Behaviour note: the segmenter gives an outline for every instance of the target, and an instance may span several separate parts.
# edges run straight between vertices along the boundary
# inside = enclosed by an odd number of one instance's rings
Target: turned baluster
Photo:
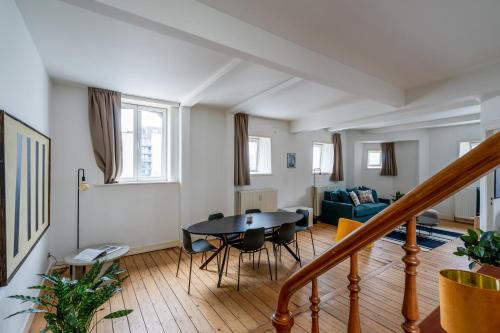
[[[416,323],[419,317],[417,294],[416,278],[417,274],[417,268],[419,261],[416,255],[419,251],[419,247],[417,246],[416,235],[416,218],[414,217],[406,223],[406,242],[402,247],[406,254],[402,259],[405,264],[405,290],[402,311],[405,320],[402,325],[404,332],[411,333],[416,333],[420,331]]]
[[[359,286],[360,278],[358,274],[358,253],[353,253],[350,257],[350,274],[348,275],[348,279],[350,282],[348,288],[350,292],[350,307],[349,311],[348,332],[351,333],[360,333],[361,329],[359,311],[359,294],[360,288]]]
[[[319,307],[320,299],[318,293],[317,278],[313,278],[315,279],[312,279],[312,291],[311,296],[309,299],[311,303],[310,309],[311,311],[312,325],[311,332],[314,333],[319,333],[319,312],[320,308]]]

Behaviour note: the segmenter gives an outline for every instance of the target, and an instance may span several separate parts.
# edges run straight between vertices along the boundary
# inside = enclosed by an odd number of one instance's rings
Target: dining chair
[[[215,221],[224,218],[224,214],[222,213],[213,213],[215,214],[210,214],[208,217],[208,221]],[[226,236],[228,242],[232,242],[235,241],[240,238],[240,234],[230,234]],[[219,240],[219,248],[222,244],[223,235],[213,235],[215,238]],[[206,258],[206,254],[202,254],[204,255],[201,258],[201,262],[202,262],[207,259]],[[206,236],[204,240],[208,240],[208,236]],[[219,255],[220,257],[220,252]]]
[[[212,252],[216,251],[216,248],[206,240],[197,240],[192,243],[191,235],[188,230],[182,228],[183,236],[183,241],[182,246],[180,249],[176,277],[178,276],[179,270],[182,255],[182,251],[191,256],[190,257],[190,267],[189,274],[188,291],[188,295],[190,292],[191,276],[192,268],[192,264],[193,254]],[[217,259],[217,265],[219,270],[219,262]]]
[[[265,246],[265,228],[258,228],[256,229],[248,229],[245,233],[242,240],[238,242],[231,244],[229,249],[233,247],[239,250],[238,276],[238,281],[237,290],[239,290],[240,280],[240,276],[241,264],[243,257],[243,253],[249,253],[254,254],[258,251],[260,256],[261,251],[265,250],[267,255],[268,264],[271,281],[272,279],[272,274],[269,256],[268,250]],[[229,251],[228,254],[228,259],[227,266],[229,263]],[[227,275],[227,269],[226,272]]]
[[[273,244],[273,250],[275,258],[275,279],[277,280],[278,271],[277,264],[278,257],[278,253],[281,254],[281,247],[293,243],[295,240],[295,223],[286,223],[281,225],[274,234],[266,239]],[[301,267],[300,256],[299,258],[299,263]]]
[[[300,251],[298,243],[298,238],[297,234],[300,232],[309,231],[313,250],[313,254],[316,255],[315,251],[315,247],[311,228],[309,226],[309,210],[298,209],[297,208],[296,213],[300,214],[304,217],[301,220],[295,223],[295,232],[296,252],[298,257],[300,257]]]
[[[254,209],[247,209],[245,212],[245,214],[248,214],[261,213],[261,210],[256,208]]]

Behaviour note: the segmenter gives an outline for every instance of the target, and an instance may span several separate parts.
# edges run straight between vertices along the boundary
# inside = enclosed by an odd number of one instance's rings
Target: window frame
[[[366,169],[374,170],[383,168],[382,167],[382,151],[377,149],[368,149],[366,153]],[[380,164],[375,165],[373,164],[369,164],[370,160],[369,156],[371,152],[372,153],[373,153],[376,152],[380,154]]]
[[[313,145],[312,146],[313,150],[312,163],[312,174],[317,175],[321,174],[324,175],[330,175],[332,172],[332,170],[326,170],[324,173],[321,167],[323,163],[323,145],[332,145],[333,147],[333,143],[323,142],[317,141],[313,141]],[[321,148],[320,151],[320,155],[319,166],[320,172],[314,171],[315,170],[314,165],[314,150],[315,146],[319,146]],[[332,159],[332,163],[334,163],[335,157],[335,155],[333,151]]]
[[[251,176],[255,176],[272,175],[272,138],[263,136],[249,135],[248,138],[248,142],[252,141],[256,141],[257,143],[257,147],[256,164],[257,170],[255,171],[250,170],[250,174]],[[259,172],[259,165],[261,161],[259,157],[260,156],[261,148],[261,139],[268,139],[270,147],[269,148],[269,158],[270,168],[269,172]],[[251,164],[250,161],[250,155],[249,158],[249,164]]]
[[[168,124],[171,110],[169,105],[151,105],[151,103],[146,100],[132,100],[126,97],[126,101],[122,98],[121,110],[125,107],[132,109],[134,114],[133,139],[133,177],[120,177],[119,182],[122,183],[143,183],[166,182],[168,181],[168,170],[169,166],[167,165],[169,141]],[[142,121],[141,112],[157,112],[162,114],[162,131],[161,168],[161,175],[158,177],[145,177],[140,175],[140,167],[142,159],[142,154],[141,137]],[[151,109],[159,109],[157,111]]]
[[[473,149],[482,142],[478,140],[466,140],[464,141],[459,141],[458,144],[458,158],[462,157]],[[460,155],[461,153],[460,147],[462,143],[467,143],[469,147],[466,153],[462,155]]]

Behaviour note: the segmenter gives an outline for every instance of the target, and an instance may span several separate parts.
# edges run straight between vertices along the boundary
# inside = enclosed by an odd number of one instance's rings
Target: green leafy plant
[[[392,196],[392,200],[395,202],[401,198],[406,194],[399,191],[398,191]]]
[[[489,231],[485,232],[479,229],[479,233],[471,229],[467,229],[467,234],[460,237],[464,243],[464,247],[458,247],[454,254],[458,256],[467,256],[470,261],[469,269],[473,269],[476,264],[487,264],[496,266],[500,266],[500,233],[497,231]]]
[[[30,302],[36,305],[36,308],[31,308],[14,313],[7,318],[23,313],[43,313],[48,326],[40,332],[67,333],[89,333],[98,322],[91,327],[92,319],[96,313],[104,309],[100,307],[113,296],[121,291],[121,285],[128,276],[120,277],[118,276],[125,271],[116,264],[111,265],[102,275],[103,263],[98,262],[79,280],[72,280],[61,276],[57,273],[40,275],[46,283],[28,288],[40,290],[41,294],[37,297],[18,295],[9,296],[9,298],[17,299],[23,302]],[[112,319],[127,316],[133,310],[120,310],[108,314],[101,319]]]

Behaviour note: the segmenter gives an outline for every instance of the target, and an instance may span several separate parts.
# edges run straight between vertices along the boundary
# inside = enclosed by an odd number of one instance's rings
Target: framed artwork
[[[296,153],[287,153],[287,168],[296,168]]]
[[[50,225],[50,165],[51,143],[49,138],[26,124],[1,110],[0,111],[0,286],[6,286]]]
[[[500,198],[500,168],[496,168],[494,172],[494,197],[495,199]]]

